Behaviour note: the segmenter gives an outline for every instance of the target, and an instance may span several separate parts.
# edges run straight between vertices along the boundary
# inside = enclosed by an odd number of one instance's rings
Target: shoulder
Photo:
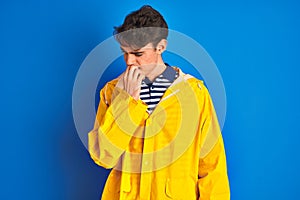
[[[118,78],[116,78],[106,83],[107,84],[103,87],[114,88],[115,87],[119,80],[119,76]]]
[[[208,90],[203,80],[200,80],[194,77],[193,77],[191,78],[190,78],[186,80],[194,92],[196,96],[197,96],[199,100],[200,99],[210,98],[210,95]]]
[[[185,74],[180,68],[176,67],[174,67],[175,70],[179,72],[179,76],[180,76],[187,82],[189,86],[193,91],[194,93],[200,101],[202,101],[207,98],[210,98],[209,92],[203,80],[201,80],[197,78],[192,75],[188,74]]]
[[[178,70],[179,76],[180,76],[187,82],[194,91],[198,93],[198,92],[203,93],[208,93],[207,87],[205,85],[204,81],[196,78],[192,75],[184,73],[181,69],[177,67],[173,67],[177,72]]]
[[[100,99],[102,99],[106,101],[110,101],[110,100],[112,96],[112,94],[119,80],[119,76],[118,78],[116,78],[106,83],[102,89],[101,88],[100,95]]]
[[[119,81],[122,77],[124,74],[124,72],[117,77],[118,78],[113,79],[106,83],[104,87],[103,86],[102,90],[113,90],[115,88]]]

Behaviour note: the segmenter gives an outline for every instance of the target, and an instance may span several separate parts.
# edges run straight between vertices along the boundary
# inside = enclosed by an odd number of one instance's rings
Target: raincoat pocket
[[[168,179],[166,180],[165,189],[165,194],[169,199],[182,200],[196,200],[197,198],[197,185],[195,181],[191,178],[176,178],[172,179]]]
[[[131,191],[131,188],[130,177],[126,176],[126,174],[121,175],[121,172],[119,171],[112,171],[108,178],[107,183],[108,191],[112,193],[119,193],[120,191],[124,192],[128,192],[127,193]]]

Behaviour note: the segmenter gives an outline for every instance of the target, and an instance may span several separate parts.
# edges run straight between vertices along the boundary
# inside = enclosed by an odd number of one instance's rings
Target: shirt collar
[[[164,78],[168,80],[172,83],[175,80],[176,76],[176,70],[168,64],[166,63],[164,64],[167,66],[166,69],[156,78]],[[146,77],[144,80],[144,81],[147,85],[152,83],[156,81],[156,79],[152,82]]]

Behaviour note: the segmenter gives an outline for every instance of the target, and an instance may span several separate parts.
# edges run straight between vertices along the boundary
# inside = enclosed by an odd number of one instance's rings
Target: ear
[[[162,39],[157,45],[156,47],[156,51],[158,54],[162,54],[166,49],[167,45],[167,40],[166,39]]]

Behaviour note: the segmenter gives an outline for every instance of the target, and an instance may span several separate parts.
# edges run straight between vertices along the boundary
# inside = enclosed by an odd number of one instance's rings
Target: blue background
[[[151,1],[135,0],[111,1],[82,0],[64,1],[0,1],[0,49],[1,77],[0,81],[1,95],[1,132],[0,199],[66,199],[79,200],[84,199],[99,200],[108,171],[95,165],[77,135],[72,116],[72,90],[76,74],[83,60],[93,48],[112,34],[113,26],[121,24],[125,15],[146,3],[150,4],[164,15],[171,29],[182,32],[193,38],[204,47],[216,63],[224,81],[227,97],[227,115],[223,133],[227,154],[229,175],[233,200],[262,199],[296,199],[299,193],[300,166],[299,145],[300,102],[299,83],[300,21],[299,2],[290,0],[219,1],[155,0]],[[107,76],[113,77],[113,74],[106,73]]]

